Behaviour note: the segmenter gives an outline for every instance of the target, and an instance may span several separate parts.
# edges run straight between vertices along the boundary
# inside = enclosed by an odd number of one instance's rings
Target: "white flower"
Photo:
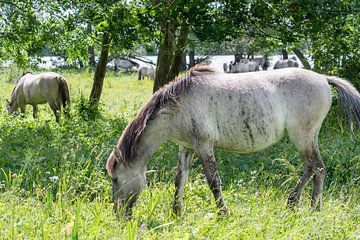
[[[58,176],[51,176],[50,178],[49,176],[49,180],[55,183],[58,182],[59,178]]]

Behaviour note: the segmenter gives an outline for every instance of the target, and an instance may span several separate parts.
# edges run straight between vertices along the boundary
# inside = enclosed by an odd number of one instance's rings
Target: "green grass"
[[[14,84],[10,81],[20,73],[18,69],[0,71],[0,239],[358,239],[360,235],[360,160],[359,133],[350,136],[346,129],[343,133],[337,123],[336,108],[333,108],[325,123],[320,136],[320,147],[328,172],[325,182],[323,211],[315,212],[310,208],[310,184],[304,192],[298,209],[289,209],[286,205],[287,195],[301,175],[302,163],[294,146],[286,139],[263,152],[251,154],[239,154],[216,150],[219,171],[223,181],[224,196],[230,213],[222,217],[217,216],[214,200],[205,180],[199,161],[195,159],[186,189],[183,216],[174,216],[171,212],[177,156],[177,146],[172,143],[165,143],[149,161],[148,187],[141,195],[134,209],[133,219],[117,219],[112,212],[111,193],[111,180],[106,176],[105,165],[106,159],[127,123],[132,119],[139,109],[151,97],[152,85],[151,80],[137,81],[135,75],[117,74],[109,71],[105,80],[101,104],[101,117],[94,121],[86,121],[80,113],[83,106],[82,98],[87,98],[91,89],[93,72],[89,71],[59,70],[68,80],[72,99],[72,120],[63,119],[62,124],[58,126],[48,106],[41,106],[38,120],[32,119],[30,106],[26,118],[7,116],[5,99],[9,97]]]

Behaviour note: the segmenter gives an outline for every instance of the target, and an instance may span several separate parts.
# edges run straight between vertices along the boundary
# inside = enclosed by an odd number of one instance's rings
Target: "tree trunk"
[[[174,44],[176,27],[173,23],[169,22],[164,22],[161,27],[161,31],[164,33],[164,37],[162,43],[160,44],[157,62],[157,66],[156,71],[153,92],[156,92],[159,88],[167,83],[168,83],[168,77],[170,70],[173,57]]]
[[[94,76],[93,84],[89,100],[92,103],[97,103],[100,101],[100,97],[102,92],[103,82],[105,77],[107,61],[110,45],[111,39],[109,34],[108,33],[104,33],[102,41],[102,45],[99,62],[96,66],[96,68]]]
[[[88,47],[89,61],[89,66],[94,66],[96,65],[95,58],[95,53],[94,46],[90,46]],[[92,33],[92,30],[91,25],[88,25],[87,28],[87,33],[90,34]]]
[[[179,66],[180,71],[184,71],[187,70],[187,62],[186,60],[187,54],[186,52],[182,54],[181,60],[180,67]]]
[[[189,52],[189,66],[190,68],[194,66],[195,66],[195,50],[191,49]]]
[[[311,67],[308,61],[305,57],[303,53],[298,49],[296,48],[294,48],[292,49],[295,55],[299,58],[305,69],[311,69]]]
[[[84,68],[84,63],[79,57],[78,60],[80,69]]]
[[[286,49],[283,49],[281,50],[284,61],[286,59],[288,59],[288,53]]]
[[[240,61],[243,57],[243,52],[239,52],[241,53],[237,53],[234,55],[235,61],[235,63],[240,62]]]
[[[178,37],[174,56],[169,74],[167,81],[168,82],[172,80],[179,74],[181,62],[183,55],[185,51],[186,44],[190,27],[187,23],[186,25],[186,19],[183,21],[185,22],[181,27],[179,37]]]
[[[95,58],[95,51],[93,46],[89,46],[88,48],[89,58],[89,66],[94,66],[96,65]]]

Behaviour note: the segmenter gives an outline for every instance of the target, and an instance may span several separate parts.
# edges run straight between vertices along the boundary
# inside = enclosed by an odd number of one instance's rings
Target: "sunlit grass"
[[[141,195],[136,205],[131,219],[116,218],[112,212],[111,193],[111,180],[106,176],[105,165],[107,157],[127,123],[152,94],[152,84],[150,80],[138,81],[135,74],[116,73],[109,71],[105,80],[102,98],[102,117],[94,121],[84,121],[77,113],[81,96],[87,99],[91,90],[93,73],[88,70],[59,70],[68,80],[73,101],[72,108],[73,119],[69,120],[64,119],[59,127],[47,106],[41,106],[39,119],[32,119],[29,106],[27,117],[23,118],[7,116],[5,99],[9,97],[14,84],[9,77],[17,75],[3,70],[0,77],[0,239],[357,239],[360,235],[360,150],[358,146],[360,134],[350,136],[348,132],[341,132],[337,124],[335,108],[329,115],[320,136],[320,147],[328,172],[325,182],[324,205],[322,212],[315,212],[310,207],[310,185],[305,189],[299,206],[293,210],[286,206],[287,196],[298,180],[302,170],[302,162],[294,146],[286,139],[261,153],[239,154],[216,150],[219,171],[223,181],[224,197],[229,209],[229,215],[218,217],[213,197],[207,185],[199,160],[195,158],[185,193],[184,210],[182,216],[174,216],[171,211],[177,156],[177,146],[171,143],[162,145],[149,162],[148,187]]]

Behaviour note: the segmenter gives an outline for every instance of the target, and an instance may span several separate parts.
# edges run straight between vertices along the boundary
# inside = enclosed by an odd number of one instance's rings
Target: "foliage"
[[[76,111],[76,115],[80,116],[82,119],[83,120],[87,121],[90,120],[95,120],[101,117],[101,107],[99,103],[97,104],[92,103],[85,99],[83,95],[81,95],[79,101],[77,102],[75,107]]]
[[[28,51],[35,53],[41,51],[41,44],[44,40],[41,35],[37,35],[43,30],[40,24],[40,20],[37,16],[37,10],[41,9],[33,7],[33,4],[39,4],[39,1],[25,0],[27,1],[18,1],[0,1],[0,53],[0,59],[3,61],[12,60],[21,65],[28,65],[29,59]]]

